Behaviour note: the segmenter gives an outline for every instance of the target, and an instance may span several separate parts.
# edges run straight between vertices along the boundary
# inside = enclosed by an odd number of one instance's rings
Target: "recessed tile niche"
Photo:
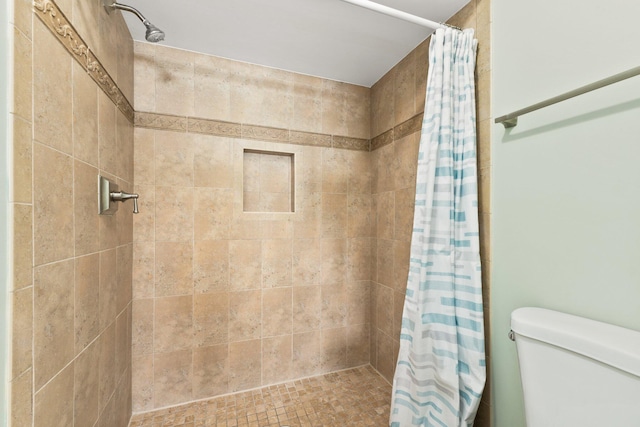
[[[294,212],[294,154],[278,152],[244,149],[243,156],[243,212],[278,212],[289,213]]]

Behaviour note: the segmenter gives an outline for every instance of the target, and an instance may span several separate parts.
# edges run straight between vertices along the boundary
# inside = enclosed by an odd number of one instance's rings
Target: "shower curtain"
[[[472,427],[485,382],[485,359],[478,216],[474,69],[477,43],[472,29],[461,31],[447,28],[437,30],[431,37],[425,111],[421,134],[409,274],[404,306],[398,358],[393,384],[390,426],[395,427],[420,426]]]

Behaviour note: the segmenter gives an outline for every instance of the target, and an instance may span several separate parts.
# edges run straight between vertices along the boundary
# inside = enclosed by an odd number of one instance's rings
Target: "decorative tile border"
[[[140,112],[136,112],[135,117],[134,126],[139,127],[168,130],[186,132],[188,129],[188,124],[187,117]]]
[[[394,139],[397,140],[421,130],[422,126],[423,113],[419,113],[421,114],[416,115],[404,122],[394,127]]]
[[[230,137],[241,137],[242,133],[242,128],[240,124],[228,122],[205,119],[194,118],[188,117],[188,131],[191,132]]]
[[[392,128],[387,131],[379,135],[371,140],[371,151],[374,151],[386,145],[391,144],[394,140],[394,129]]]
[[[136,112],[134,124],[138,127],[181,132],[189,132],[226,137],[250,139],[291,144],[363,151],[370,151],[370,140],[366,139],[292,130],[270,127],[236,123],[201,118],[144,112]]]
[[[420,112],[409,119],[377,136],[371,140],[371,151],[373,151],[391,143],[421,130],[423,116],[423,112]]]
[[[97,58],[90,50],[66,17],[53,0],[34,0],[33,3],[34,10],[39,18],[50,30],[70,53],[73,57],[87,72],[130,122],[134,124],[134,111],[132,106],[126,98],[113,79],[108,73]]]
[[[277,142],[289,142],[289,130],[285,129],[242,124],[241,127],[241,136],[245,138]]]
[[[338,136],[333,136],[333,148],[339,148],[352,150],[365,151],[370,151],[370,140]]]

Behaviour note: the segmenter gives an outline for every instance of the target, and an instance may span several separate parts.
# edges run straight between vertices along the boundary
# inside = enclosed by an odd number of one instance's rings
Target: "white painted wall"
[[[0,57],[0,166],[0,217],[0,427],[8,426],[9,406],[9,324],[9,315],[10,311],[8,303],[9,282],[9,259],[8,252],[10,247],[8,243],[9,229],[8,210],[10,170],[9,141],[11,130],[8,118],[9,104],[11,97],[9,70],[12,49],[13,35],[10,31],[9,17],[13,15],[13,0],[7,0],[0,9],[0,32],[1,36]]]
[[[525,425],[515,346],[507,337],[511,310],[523,306],[546,307],[640,330],[640,76],[522,117],[518,126],[507,133],[500,124],[493,128],[493,202],[492,235],[493,261],[492,291],[492,353],[493,391],[496,427],[521,427]],[[627,0],[544,0],[530,1],[492,0],[493,113],[496,117],[617,73],[640,65],[640,2]]]

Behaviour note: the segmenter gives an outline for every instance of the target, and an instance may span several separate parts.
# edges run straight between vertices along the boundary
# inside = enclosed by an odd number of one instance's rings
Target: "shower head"
[[[102,0],[103,6],[109,14],[113,9],[118,9],[130,12],[134,14],[142,21],[146,28],[146,33],[145,37],[147,41],[152,42],[158,42],[164,40],[165,34],[164,32],[152,24],[136,9],[130,6],[118,3],[112,0]]]
[[[144,21],[143,23],[147,28],[145,37],[147,41],[152,42],[158,42],[164,40],[165,36],[164,32],[152,24],[148,21]]]

